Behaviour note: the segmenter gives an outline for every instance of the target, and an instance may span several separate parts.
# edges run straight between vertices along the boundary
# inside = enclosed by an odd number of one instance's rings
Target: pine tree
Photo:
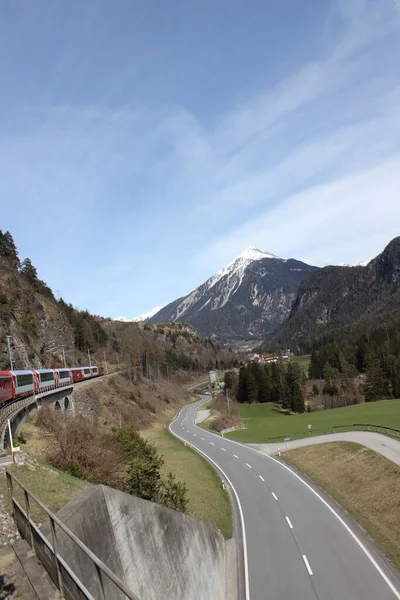
[[[289,395],[290,411],[298,413],[302,413],[305,411],[305,407],[303,394],[301,386],[301,372],[299,366],[293,362],[289,362],[286,369],[285,378],[288,390],[289,390]]]
[[[38,282],[37,270],[33,265],[30,259],[26,258],[22,263],[20,271],[21,273],[28,282],[33,285],[36,285]]]
[[[18,252],[12,236],[10,232],[8,231],[4,233],[0,229],[0,257],[7,259],[10,264],[15,268],[19,268],[20,262],[18,256]]]
[[[247,393],[247,402],[252,403],[253,403],[257,402],[258,398],[258,388],[256,378],[254,374],[254,370],[253,369],[249,369],[247,373],[247,379],[246,383]]]
[[[243,403],[247,402],[247,371],[245,366],[241,366],[239,373],[239,379],[237,396],[237,400],[239,403]]]
[[[260,376],[258,394],[258,401],[262,403],[271,401],[271,381],[269,371],[266,367],[261,369]]]
[[[367,367],[366,368],[366,381],[364,387],[365,398],[366,402],[377,400],[388,396],[389,390],[389,383],[384,371],[382,368],[379,358],[370,354],[366,360]]]

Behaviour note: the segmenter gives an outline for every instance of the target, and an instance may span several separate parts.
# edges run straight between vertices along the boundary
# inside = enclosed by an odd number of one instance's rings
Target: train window
[[[32,374],[26,374],[22,375],[17,375],[16,378],[17,387],[23,387],[21,386],[31,385],[33,382],[33,378]]]
[[[85,368],[84,370],[84,374],[86,375],[90,375],[90,370],[89,368]]]
[[[9,389],[11,386],[11,378],[5,377],[1,377],[0,380],[0,389]]]
[[[68,379],[70,376],[69,371],[65,370],[66,371],[60,371],[59,374],[59,378],[62,379]]]
[[[43,373],[40,373],[40,381],[43,382],[53,381],[54,380],[54,376],[53,372],[47,372]]]

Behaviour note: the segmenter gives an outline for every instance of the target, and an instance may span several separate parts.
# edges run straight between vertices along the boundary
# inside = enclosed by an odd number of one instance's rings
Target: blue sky
[[[132,316],[189,292],[251,244],[285,258],[293,257],[316,264],[355,262],[375,256],[400,230],[400,0],[282,0],[278,2],[227,0],[74,1],[4,0],[0,4],[0,229],[12,231],[22,258],[29,256],[46,282],[70,303],[105,316]]]

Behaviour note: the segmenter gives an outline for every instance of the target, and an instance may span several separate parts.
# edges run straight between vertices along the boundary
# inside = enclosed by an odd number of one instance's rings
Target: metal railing
[[[315,429],[292,432],[290,434],[271,437],[266,439],[264,443],[283,441],[287,438],[291,438],[289,440],[302,439],[305,437],[322,435],[330,433],[338,433],[337,430],[358,431],[367,431],[379,433],[382,433],[394,438],[400,438],[400,430],[381,425],[371,424],[366,424],[354,423],[356,424],[336,425],[323,429]]]
[[[88,600],[109,600],[113,598],[135,600],[140,600],[77,536],[12,474],[6,470],[8,488],[10,495],[14,520],[21,535],[28,543],[47,571],[60,592],[60,597],[69,600],[83,599]],[[57,527],[80,549],[93,565],[98,589],[98,595],[94,596],[66,562],[59,552],[59,539],[57,535]],[[52,544],[34,522],[31,515],[31,500],[49,517]],[[24,497],[25,509],[15,496],[15,484],[18,485]],[[111,586],[115,593],[109,591]]]

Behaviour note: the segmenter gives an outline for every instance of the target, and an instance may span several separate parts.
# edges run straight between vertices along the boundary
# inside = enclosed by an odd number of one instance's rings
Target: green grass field
[[[273,404],[240,405],[240,416],[245,425],[246,429],[239,430],[225,435],[228,437],[242,442],[255,443],[261,443],[271,441],[270,439],[278,436],[294,439],[307,437],[309,423],[312,427],[311,434],[327,433],[335,426],[351,425],[355,423],[366,424],[374,424],[389,427],[400,430],[400,400],[384,400],[371,403],[367,403],[341,408],[313,412],[300,415],[284,415],[275,410]]]
[[[170,470],[176,475],[177,479],[185,481],[187,486],[189,503],[188,508],[188,514],[205,522],[215,530],[220,530],[225,539],[230,539],[232,535],[232,518],[230,502],[228,494],[223,488],[221,480],[211,465],[201,456],[170,433],[166,426],[173,413],[171,413],[153,424],[150,428],[143,433],[147,439],[156,445],[158,451],[162,454],[165,461],[163,472],[166,476]]]
[[[311,355],[301,355],[299,356],[294,356],[293,359],[296,363],[298,363],[302,371],[307,372],[310,363]]]

